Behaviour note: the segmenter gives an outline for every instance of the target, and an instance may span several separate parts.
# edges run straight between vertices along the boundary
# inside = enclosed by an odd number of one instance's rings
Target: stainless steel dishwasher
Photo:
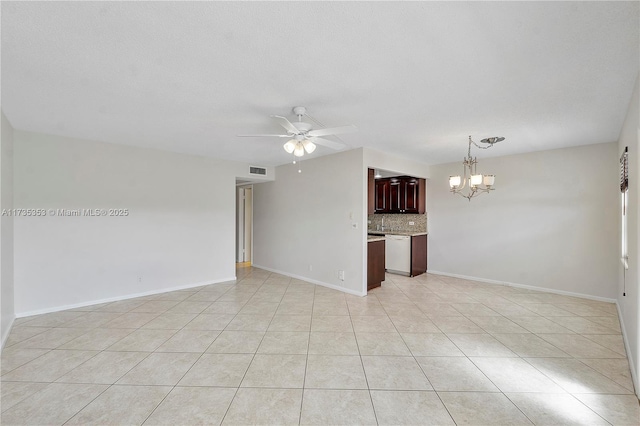
[[[385,258],[385,267],[388,272],[410,276],[411,258],[411,237],[407,236],[387,234],[385,237],[386,241]]]

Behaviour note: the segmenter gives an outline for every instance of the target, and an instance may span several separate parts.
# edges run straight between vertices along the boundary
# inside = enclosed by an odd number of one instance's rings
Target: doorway
[[[237,214],[236,219],[236,263],[250,266],[252,259],[252,244],[253,202],[252,186],[241,186],[236,188],[236,210]]]

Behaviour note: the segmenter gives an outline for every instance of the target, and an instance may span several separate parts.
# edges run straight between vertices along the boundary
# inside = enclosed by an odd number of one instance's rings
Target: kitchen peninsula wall
[[[368,231],[382,231],[382,222],[384,218],[384,227],[385,231],[414,233],[427,232],[427,214],[370,214],[368,217]],[[411,222],[415,223],[412,225],[408,224]]]

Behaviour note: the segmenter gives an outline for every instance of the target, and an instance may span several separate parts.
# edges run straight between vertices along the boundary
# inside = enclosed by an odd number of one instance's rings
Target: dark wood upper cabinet
[[[389,212],[389,179],[379,179],[375,181],[375,213],[384,213]]]
[[[368,169],[368,196],[367,200],[368,208],[368,215],[375,213],[375,173],[374,169]]]
[[[402,191],[403,187],[402,181],[398,179],[391,178],[389,182],[389,213],[403,213],[403,195]]]
[[[419,186],[418,179],[409,178],[411,179],[403,179],[402,183],[404,195],[404,213],[418,213],[419,209],[418,206],[419,190],[418,192]]]
[[[374,184],[375,188],[375,213],[406,213],[425,214],[426,183],[425,179],[404,176],[390,178],[376,179]]]

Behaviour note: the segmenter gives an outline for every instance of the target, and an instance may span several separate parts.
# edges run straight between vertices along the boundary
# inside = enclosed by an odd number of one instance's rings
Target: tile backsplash
[[[381,230],[383,217],[385,230],[400,232],[427,232],[427,214],[372,214],[368,216],[368,230],[373,231]],[[413,221],[413,225],[409,224]]]

